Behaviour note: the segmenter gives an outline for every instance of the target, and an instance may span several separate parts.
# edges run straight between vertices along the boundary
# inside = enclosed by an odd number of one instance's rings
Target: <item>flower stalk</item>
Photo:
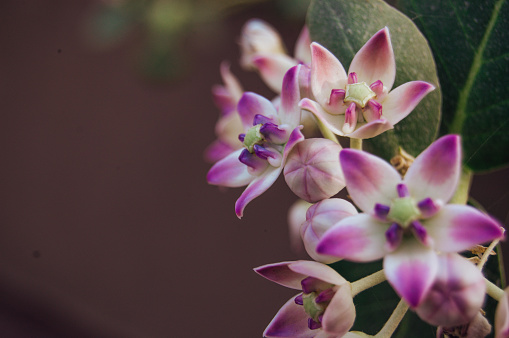
[[[489,296],[498,301],[500,301],[504,295],[504,291],[497,286],[486,278],[485,277],[486,287],[486,292]]]
[[[391,315],[389,319],[383,327],[374,337],[381,338],[390,338],[396,329],[406,313],[409,307],[407,303],[402,299],[401,299],[397,306]]]
[[[379,271],[358,280],[352,283],[351,284],[352,292],[352,296],[355,296],[354,297],[361,292],[367,289],[386,281],[386,277],[383,269]]]

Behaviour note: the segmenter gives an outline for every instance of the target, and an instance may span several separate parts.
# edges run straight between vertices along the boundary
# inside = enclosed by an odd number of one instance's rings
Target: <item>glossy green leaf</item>
[[[459,133],[463,136],[464,163],[476,172],[492,169],[509,164],[509,89],[509,43],[509,3],[504,0],[488,0],[484,1],[456,0],[443,1],[437,0],[422,1],[418,0],[399,0],[398,5],[418,26],[429,41],[435,58],[443,93],[443,122],[440,129],[441,133]]]
[[[391,6],[380,0],[365,0],[361,1],[343,0],[313,0],[308,11],[307,21],[312,40],[317,41],[333,52],[347,69],[356,52],[364,45],[371,36],[385,26],[389,28],[396,61],[396,79],[393,88],[410,81],[421,80],[434,84],[438,89],[427,95],[410,115],[396,125],[394,129],[372,139],[364,141],[365,149],[388,160],[397,154],[399,146],[403,147],[406,151],[415,156],[424,150],[437,136],[440,117],[441,97],[435,65],[430,49],[425,39],[411,20]]]

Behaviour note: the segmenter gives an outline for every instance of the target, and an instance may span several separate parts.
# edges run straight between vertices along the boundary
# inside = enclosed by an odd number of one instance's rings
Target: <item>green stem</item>
[[[339,144],[339,142],[335,134],[331,132],[329,128],[324,125],[317,117],[315,120],[320,131],[325,138],[330,140],[338,144]]]
[[[358,280],[352,283],[351,282],[352,293],[352,297],[354,297],[359,293],[378,284],[386,280],[385,274],[383,270],[379,271]]]
[[[362,150],[362,139],[352,138],[350,138],[350,148],[360,150]]]
[[[449,203],[454,204],[460,204],[465,205],[468,201],[470,186],[471,186],[473,174],[471,170],[463,166],[458,186],[452,198]]]
[[[404,302],[402,298],[388,320],[383,327],[374,337],[381,338],[390,338],[396,329],[406,313],[409,307],[405,302]]]
[[[486,293],[494,299],[498,301],[500,301],[504,295],[504,291],[487,279],[485,277],[486,287]]]

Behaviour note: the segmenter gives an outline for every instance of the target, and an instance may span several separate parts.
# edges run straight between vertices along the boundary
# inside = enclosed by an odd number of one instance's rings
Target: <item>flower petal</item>
[[[422,221],[429,235],[433,238],[435,249],[444,252],[458,252],[466,250],[476,245],[494,240],[503,238],[504,234],[504,229],[494,219],[472,207],[463,205],[448,204],[444,206],[439,212],[432,217]]]
[[[301,109],[298,104],[300,100],[299,75],[301,69],[301,65],[298,65],[289,69],[284,76],[281,93],[281,101],[278,114],[281,124],[288,124],[292,130],[294,128],[300,123]]]
[[[248,167],[240,162],[238,158],[243,149],[243,148],[235,151],[224,158],[212,166],[212,167],[207,174],[207,180],[209,184],[230,187],[240,187],[248,184],[255,178],[248,171]]]
[[[312,60],[311,65],[311,85],[312,91],[316,99],[320,104],[325,106],[328,104],[332,89],[344,89],[347,82],[347,75],[340,61],[329,51],[318,43],[314,42],[311,45]]]
[[[330,267],[324,264],[315,261],[311,261],[299,260],[301,261],[290,262],[288,267],[293,271],[300,274],[318,279],[324,282],[336,285],[342,285],[348,282],[340,275],[340,274]]]
[[[229,62],[223,61],[220,66],[220,71],[223,82],[227,90],[231,97],[234,102],[238,102],[244,91],[237,78],[232,74],[230,70],[230,66]]]
[[[304,26],[297,40],[295,47],[294,55],[297,61],[307,64],[311,63],[311,55],[310,46],[311,42],[308,26]]]
[[[396,65],[389,32],[389,28],[385,27],[373,35],[366,43],[356,54],[353,59],[349,68],[349,73],[354,72],[357,74],[359,81],[368,83],[368,85],[378,80],[381,80],[384,86],[389,90],[392,88],[396,73]]]
[[[420,201],[426,198],[438,199],[446,203],[453,195],[459,180],[461,168],[461,142],[458,135],[447,135],[437,140],[433,143],[417,157],[406,173],[404,180],[410,192],[410,194],[416,201]]]
[[[308,208],[313,205],[303,200],[299,199],[289,208],[287,218],[289,227],[289,231],[290,243],[292,249],[295,253],[299,253],[303,251],[304,247],[303,241],[300,234],[300,230],[302,225],[306,220],[306,215]]]
[[[432,85],[423,81],[411,81],[400,86],[391,91],[382,102],[383,112],[383,116],[394,125],[407,116],[427,94],[436,88]]]
[[[385,232],[389,228],[389,224],[379,222],[374,218],[366,214],[358,214],[344,219],[339,222],[326,232],[325,232],[316,249],[318,253],[347,259],[352,261],[365,262],[373,261],[384,257],[387,252],[385,246],[386,241]]]
[[[255,93],[251,92],[245,92],[239,101],[237,108],[239,114],[241,118],[243,125],[246,131],[253,126],[253,121],[256,115],[260,114],[270,118],[277,116],[277,112],[273,105],[270,101],[263,97]]]
[[[218,139],[219,140],[216,140],[207,147],[204,152],[204,156],[207,161],[213,163],[218,161],[224,158],[234,151],[236,150],[232,148],[232,146]]]
[[[393,129],[393,125],[389,121],[385,119],[377,119],[379,120],[374,120],[358,127],[356,130],[346,136],[353,138],[366,139],[371,138],[377,136],[382,133],[388,130]]]
[[[270,88],[276,93],[280,93],[281,91],[283,80],[285,74],[289,69],[297,64],[297,61],[284,54],[263,54],[259,53],[254,55],[252,59],[253,63],[258,70],[263,80],[267,85]]]
[[[361,210],[368,213],[372,211],[377,203],[385,205],[391,205],[392,200],[398,197],[396,187],[401,181],[400,175],[395,169],[382,159],[362,151],[350,149],[343,149],[340,153],[340,161],[346,183],[347,189],[352,199]]]
[[[405,238],[397,250],[387,255],[384,259],[384,269],[386,277],[397,293],[412,307],[418,306],[430,288],[434,281],[438,268],[438,259],[435,252],[431,249],[421,244],[416,240],[411,238]]]
[[[345,135],[342,130],[345,120],[345,114],[333,115],[324,110],[320,104],[314,101],[307,98],[303,98],[299,103],[300,107],[310,112],[335,134],[338,135],[343,136]],[[344,108],[346,109],[346,105]]]
[[[286,287],[298,290],[302,290],[301,281],[308,277],[308,275],[305,270],[304,273],[297,272],[291,269],[290,270],[290,265],[296,263],[289,261],[265,265],[255,268],[254,271],[263,277],[269,280]],[[313,262],[313,263],[320,264],[320,263]]]
[[[494,322],[496,338],[505,338],[509,337],[509,288],[505,288],[503,297],[500,299],[496,309],[495,318],[495,324]]]
[[[307,323],[309,317],[304,310],[305,307],[295,304],[294,297],[292,297],[283,305],[269,324],[262,335],[265,337],[288,337],[311,338],[315,336],[317,332],[316,330],[310,330]]]
[[[356,313],[350,286],[348,283],[339,287],[334,295],[325,312],[322,321],[322,327],[324,331],[331,334],[335,334],[335,337],[343,337],[350,329],[354,324]]]

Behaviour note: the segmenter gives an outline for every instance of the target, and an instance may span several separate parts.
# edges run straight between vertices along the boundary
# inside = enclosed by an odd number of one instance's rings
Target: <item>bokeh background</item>
[[[0,193],[2,197],[0,220],[0,337],[260,337],[265,327],[282,304],[295,293],[258,277],[251,268],[268,263],[308,257],[304,254],[291,252],[285,212],[295,199],[281,178],[269,191],[249,205],[242,220],[236,218],[233,205],[241,190],[223,190],[207,185],[205,176],[210,165],[203,161],[203,150],[214,139],[213,126],[219,114],[210,96],[211,85],[220,83],[219,64],[228,59],[245,88],[271,98],[272,94],[255,74],[240,70],[238,43],[241,27],[250,17],[262,18],[277,28],[291,52],[304,21],[306,1],[129,1],[127,8],[119,1],[52,0],[48,1],[4,0],[0,3]],[[508,170],[475,177],[472,193],[501,223],[508,224],[509,187]]]

